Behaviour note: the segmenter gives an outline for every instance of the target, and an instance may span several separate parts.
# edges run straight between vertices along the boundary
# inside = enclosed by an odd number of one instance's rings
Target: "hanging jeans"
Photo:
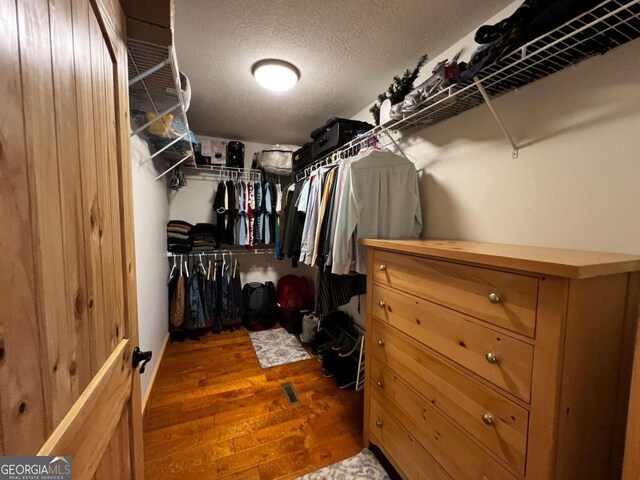
[[[198,283],[197,273],[193,272],[189,279],[189,293],[188,297],[190,305],[191,317],[194,328],[201,328],[205,326],[205,318]]]

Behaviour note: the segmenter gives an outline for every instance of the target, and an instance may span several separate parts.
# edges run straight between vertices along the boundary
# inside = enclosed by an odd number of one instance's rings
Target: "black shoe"
[[[355,339],[351,339],[352,341],[351,345],[345,344],[339,352],[339,357],[348,357],[354,354],[359,350],[361,343],[361,337],[360,335]],[[348,347],[351,346],[351,348]]]
[[[340,347],[347,337],[346,333],[342,332],[337,338],[337,340],[334,340],[327,343],[318,348],[319,353],[324,351],[331,350],[339,350]]]
[[[323,367],[322,369],[322,373],[324,377],[328,378],[332,378],[334,377],[334,373],[327,369],[328,368]]]
[[[333,341],[333,337],[328,333],[326,329],[320,329],[316,334],[313,339],[311,343],[312,351],[316,355],[320,349],[327,343]]]

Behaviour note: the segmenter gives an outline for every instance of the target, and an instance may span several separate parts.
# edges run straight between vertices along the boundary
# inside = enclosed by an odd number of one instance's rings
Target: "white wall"
[[[142,350],[153,350],[153,357],[141,379],[142,396],[146,401],[149,384],[156,370],[160,354],[168,334],[168,297],[166,281],[168,274],[168,265],[166,257],[166,224],[169,218],[169,207],[166,182],[154,180],[158,173],[152,161],[139,168],[139,162],[150,158],[149,149],[146,143],[137,136],[132,138],[131,151],[135,234],[139,338],[139,345]]]
[[[604,55],[594,58],[497,99],[494,105],[521,147],[519,159],[511,159],[511,150],[485,105],[406,137],[401,144],[419,169],[425,226],[423,237],[442,238],[630,253],[640,253],[640,104],[640,41],[636,40]],[[472,44],[473,31],[466,39],[426,66],[423,72],[430,72],[435,61],[452,56],[463,45]],[[493,18],[503,18],[518,5],[518,1]],[[356,118],[370,118],[366,107]]]

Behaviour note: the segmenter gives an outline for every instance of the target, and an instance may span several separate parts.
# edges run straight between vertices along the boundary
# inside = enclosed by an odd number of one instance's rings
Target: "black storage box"
[[[308,142],[299,149],[293,153],[293,172],[298,171],[302,169],[312,163],[314,159],[313,154],[312,147],[312,143]]]
[[[312,152],[314,161],[328,154],[341,147],[357,136],[361,135],[375,127],[366,122],[344,119],[334,117],[327,121],[325,125],[313,131],[310,136],[313,138],[312,147]]]
[[[231,141],[227,143],[227,148],[226,163],[227,167],[244,168],[244,161],[245,147],[243,143],[238,141]]]

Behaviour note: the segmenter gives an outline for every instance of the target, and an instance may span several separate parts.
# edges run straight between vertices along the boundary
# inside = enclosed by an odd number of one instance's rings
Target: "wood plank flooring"
[[[147,406],[144,433],[146,477],[154,480],[171,479],[290,479],[354,455],[362,449],[362,392],[339,390],[332,379],[323,378],[317,358],[265,370],[260,367],[246,331],[240,330],[167,345]],[[290,407],[281,389],[281,382],[291,381],[302,401]]]

